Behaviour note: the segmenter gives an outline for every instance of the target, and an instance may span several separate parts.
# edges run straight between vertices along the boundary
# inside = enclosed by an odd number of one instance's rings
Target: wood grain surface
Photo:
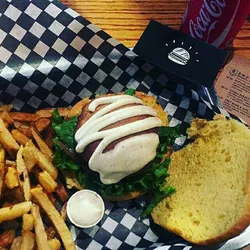
[[[133,47],[136,43],[150,20],[152,19],[158,21],[171,27],[177,29],[180,27],[181,21],[185,10],[187,6],[188,0],[61,0],[61,2],[70,7],[87,19],[101,28],[128,47]],[[237,54],[250,58],[250,21],[246,20],[244,25],[240,31],[237,37],[234,41],[234,49]],[[250,250],[249,246],[243,250]]]
[[[129,47],[133,47],[139,39],[149,20],[153,19],[174,28],[178,29],[188,2],[188,0],[60,0],[66,5],[72,8],[93,23],[97,25],[122,43]],[[250,21],[246,19],[246,21],[234,42],[234,49],[237,54],[250,58]]]

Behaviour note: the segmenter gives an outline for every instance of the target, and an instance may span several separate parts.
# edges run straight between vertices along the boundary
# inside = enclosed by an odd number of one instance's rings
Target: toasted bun
[[[162,121],[162,126],[168,126],[168,119],[167,114],[163,109],[160,104],[158,104],[157,100],[152,96],[145,94],[146,93],[136,91],[135,96],[139,98],[143,101],[144,105],[150,106],[151,107],[157,112],[158,116]]]
[[[249,129],[242,124],[235,120],[226,120],[222,115],[216,115],[213,121],[209,121],[198,119],[194,119],[188,132],[188,136],[196,140],[179,151],[172,154],[169,169],[170,176],[166,179],[168,184],[176,188],[176,193],[160,202],[152,213],[153,220],[162,227],[179,235],[188,241],[196,244],[203,245],[218,244],[240,234],[250,223],[250,133]]]

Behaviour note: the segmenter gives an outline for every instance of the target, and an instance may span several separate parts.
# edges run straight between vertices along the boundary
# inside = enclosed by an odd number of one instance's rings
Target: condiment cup
[[[100,195],[93,191],[91,190],[85,189],[77,192],[73,194],[70,198],[67,203],[67,215],[69,219],[72,223],[78,227],[83,228],[88,228],[92,227],[98,223],[102,218],[104,214],[105,208],[104,202]]]

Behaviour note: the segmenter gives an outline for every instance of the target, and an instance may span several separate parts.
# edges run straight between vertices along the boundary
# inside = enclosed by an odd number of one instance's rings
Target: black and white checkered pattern
[[[73,104],[85,97],[108,92],[119,92],[128,88],[135,88],[140,91],[153,95],[169,114],[170,125],[181,124],[181,129],[183,136],[176,141],[176,146],[181,146],[185,141],[185,130],[189,125],[191,117],[198,116],[211,119],[215,113],[226,112],[211,104],[210,100],[201,98],[201,90],[197,91],[189,89],[183,85],[170,82],[164,73],[142,59],[99,28],[82,17],[78,13],[56,1],[38,0],[31,1],[27,0],[0,0],[0,102],[5,104],[12,103],[15,109],[30,112],[43,107],[62,106],[68,106]],[[105,216],[99,224],[90,229],[81,230],[71,225],[71,230],[78,249],[156,249],[195,249],[179,237],[164,233],[161,229],[157,228],[149,219],[141,220],[140,216],[145,205],[146,196],[132,201],[112,203],[106,202]],[[250,242],[245,240],[245,244]]]

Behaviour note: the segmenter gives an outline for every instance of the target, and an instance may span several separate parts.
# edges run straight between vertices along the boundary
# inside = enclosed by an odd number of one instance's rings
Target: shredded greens
[[[55,150],[54,151],[54,156],[53,161],[56,167],[62,170],[72,170],[76,171],[80,169],[80,167],[71,160],[60,147],[58,138],[54,138],[53,141]]]
[[[170,163],[170,158],[168,157],[164,158],[166,154],[170,149],[170,147],[174,142],[177,137],[179,137],[179,126],[171,127],[160,127],[158,132],[159,132],[160,143],[157,149],[157,154],[150,167],[142,170],[138,174],[132,175],[115,184],[106,185],[101,182],[97,173],[86,173],[65,154],[60,147],[59,141],[65,144],[70,150],[74,149],[75,142],[74,139],[74,134],[77,124],[77,118],[75,117],[65,121],[59,114],[58,110],[56,109],[53,114],[52,122],[52,126],[55,132],[56,136],[53,141],[55,149],[54,164],[60,169],[65,169],[77,171],[78,180],[82,186],[97,192],[104,196],[122,196],[134,191],[146,192],[147,191],[152,190],[153,196],[151,202],[145,210],[143,214],[144,217],[150,214],[159,201],[176,191],[174,188],[166,185],[166,177],[168,177],[168,167]],[[130,95],[134,95],[132,91],[127,90]]]
[[[136,91],[134,90],[136,89],[127,89],[125,92],[126,95],[129,95],[134,96]]]
[[[74,138],[74,134],[77,124],[77,117],[73,117],[68,120],[64,120],[60,115],[58,111],[58,109],[55,109],[53,113],[52,122],[52,126],[55,132],[58,139],[59,140],[63,143],[70,149],[74,149],[74,143],[75,145]]]
[[[53,140],[54,148],[54,158],[53,160],[56,167],[63,170],[72,170],[76,171],[80,169],[78,165],[73,162],[65,153],[61,148],[60,145],[60,141],[66,145],[68,149],[73,150],[74,148],[74,144],[75,144],[73,135],[77,125],[77,117],[73,117],[68,120],[64,120],[60,115],[58,111],[58,109],[55,109],[53,113],[52,122],[52,126],[55,132],[56,136]]]

